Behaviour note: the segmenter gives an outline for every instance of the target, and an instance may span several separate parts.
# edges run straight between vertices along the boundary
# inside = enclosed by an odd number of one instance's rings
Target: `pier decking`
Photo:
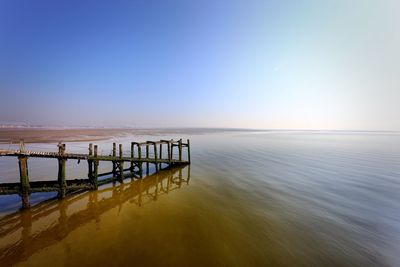
[[[101,185],[108,183],[117,181],[122,183],[125,178],[143,178],[143,164],[146,164],[146,174],[149,175],[149,165],[154,164],[156,172],[160,171],[162,164],[166,164],[168,168],[175,166],[182,166],[190,164],[190,141],[183,143],[181,139],[176,141],[172,140],[149,141],[143,142],[131,142],[130,152],[130,156],[124,155],[122,145],[123,144],[119,144],[119,152],[117,156],[117,146],[114,142],[111,155],[103,155],[99,154],[97,145],[89,144],[88,149],[88,154],[67,153],[65,144],[58,143],[58,152],[50,152],[26,150],[24,142],[21,140],[19,150],[0,150],[0,156],[17,157],[19,162],[20,181],[13,183],[0,183],[0,195],[11,194],[20,194],[22,202],[22,208],[26,208],[30,206],[29,201],[29,194],[36,192],[49,192],[54,191],[58,192],[59,198],[64,198],[66,194],[79,190],[95,190]],[[28,168],[28,157],[41,158],[49,158],[58,159],[58,179],[50,181],[29,181]],[[66,163],[67,159],[88,161],[88,178],[82,179],[66,180]],[[112,162],[112,171],[105,173],[98,173],[98,167],[100,162]],[[187,149],[187,159],[183,160],[183,148]],[[163,147],[167,148],[167,157],[163,157]],[[178,149],[177,158],[174,158],[174,148]],[[110,178],[98,179],[100,177],[112,175]],[[130,167],[124,168],[124,163],[128,163]],[[149,157],[151,149],[153,156]]]

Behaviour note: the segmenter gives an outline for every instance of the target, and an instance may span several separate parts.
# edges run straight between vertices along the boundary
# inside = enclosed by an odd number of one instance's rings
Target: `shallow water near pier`
[[[97,190],[70,196],[63,200],[49,200],[54,194],[31,194],[32,209],[21,212],[17,211],[20,205],[19,196],[0,196],[0,266],[222,266],[400,266],[400,135],[395,133],[303,132],[226,132],[198,135],[162,136],[161,139],[181,137],[191,139],[191,167],[168,169],[141,179],[125,180],[124,184],[106,185]],[[56,160],[28,159],[30,180],[48,180],[57,178],[57,164]],[[18,181],[17,159],[2,157],[0,161],[0,182]],[[121,143],[127,150],[130,141],[155,140],[161,136],[133,136],[96,142],[100,147],[100,153],[109,154],[113,141]],[[67,161],[67,178],[84,178],[87,174],[87,162]],[[67,143],[67,151],[87,152],[87,143]],[[55,144],[30,144],[28,148],[40,150],[56,150]],[[110,165],[100,165],[100,171],[110,171]]]

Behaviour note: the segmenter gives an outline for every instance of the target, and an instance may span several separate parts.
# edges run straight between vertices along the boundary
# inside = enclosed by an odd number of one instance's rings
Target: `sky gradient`
[[[42,1],[0,0],[0,122],[20,122],[56,126],[208,127],[280,129],[385,130],[400,130],[400,29],[400,1],[343,0],[243,1],[212,0],[198,1],[181,0],[159,1]]]

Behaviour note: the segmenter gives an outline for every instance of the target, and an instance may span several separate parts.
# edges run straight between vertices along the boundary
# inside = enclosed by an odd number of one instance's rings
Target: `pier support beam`
[[[29,196],[30,192],[30,188],[28,172],[28,168],[27,163],[28,157],[26,156],[20,156],[18,157],[19,161],[20,181],[21,186],[20,190],[20,194],[22,203],[22,208],[25,209],[30,207]]]
[[[190,141],[191,140],[187,139],[187,149],[188,163],[190,164],[191,163],[190,148]]]
[[[132,178],[133,178],[134,170],[134,161],[132,160],[130,163],[130,170]],[[134,157],[134,142],[132,142],[131,145],[131,158],[133,159]]]
[[[148,142],[152,144],[153,144],[154,152],[154,163],[156,171],[157,172],[159,171],[158,160],[157,145],[157,143],[155,142]]]
[[[61,144],[60,142],[59,147],[59,155],[58,159],[59,167],[58,174],[59,192],[59,196],[60,198],[64,198],[65,197],[67,184],[66,183],[66,158],[64,158],[65,148],[65,144]]]
[[[119,163],[119,176],[118,176],[120,184],[121,183],[123,183],[124,175],[124,161],[122,159],[123,155],[122,144],[119,144],[119,158],[121,159]]]
[[[146,159],[150,158],[149,157],[149,146],[150,145],[146,144]],[[146,174],[148,177],[149,173],[149,163],[147,160],[146,165]]]
[[[115,179],[117,172],[116,174],[117,165],[116,167],[116,163],[114,160],[112,163],[112,167],[113,179]],[[113,147],[112,154],[113,157],[116,157],[116,143],[113,143]]]
[[[174,147],[177,145],[173,143],[175,142],[171,140],[170,147],[171,147],[170,160],[170,165],[172,160],[173,160],[174,156]]]
[[[172,144],[170,140],[168,143],[168,156],[169,164],[171,164],[172,158]]]
[[[139,173],[141,179],[143,176],[143,163],[141,161],[142,155],[141,148],[140,144],[137,144],[138,148],[138,152],[139,164],[138,162],[139,166]]]
[[[99,161],[97,159],[98,151],[98,147],[96,144],[94,147],[94,156],[95,158],[93,163],[94,167],[93,172],[93,181],[94,189],[98,189],[98,171]]]
[[[159,146],[159,159],[162,160],[162,152],[163,148],[162,150],[163,146],[163,143],[161,142]],[[162,163],[159,164],[159,169],[163,168],[162,167]]]
[[[93,187],[94,190],[95,185],[94,181],[93,168],[93,161],[92,159],[88,159],[88,176],[89,180]],[[93,144],[89,144],[89,157],[92,157],[93,155]]]
[[[179,161],[182,161],[182,140],[181,138],[178,142],[179,156]]]

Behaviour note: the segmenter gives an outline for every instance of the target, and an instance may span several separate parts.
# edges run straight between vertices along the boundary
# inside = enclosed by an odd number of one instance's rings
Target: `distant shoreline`
[[[32,128],[15,128],[11,127],[9,128],[0,128],[0,144],[18,143],[22,138],[27,143],[54,143],[62,141],[63,142],[82,142],[104,140],[110,139],[114,137],[120,137],[136,135],[152,135],[156,136],[177,135],[187,134],[191,135],[196,134],[207,134],[229,132],[279,133],[304,133],[327,134],[400,134],[400,131],[358,131],[336,130],[300,130],[278,129],[269,130],[253,129],[225,128]]]
[[[51,128],[0,128],[0,144],[18,143],[22,139],[26,143],[53,143],[62,141],[63,142],[80,142],[104,140],[110,139],[114,137],[121,137],[135,135],[148,135],[161,136],[179,134],[201,134],[238,131],[245,132],[254,130],[236,129],[223,129],[201,128],[162,128],[146,129],[136,128],[138,129],[130,128],[67,128],[63,129]]]

